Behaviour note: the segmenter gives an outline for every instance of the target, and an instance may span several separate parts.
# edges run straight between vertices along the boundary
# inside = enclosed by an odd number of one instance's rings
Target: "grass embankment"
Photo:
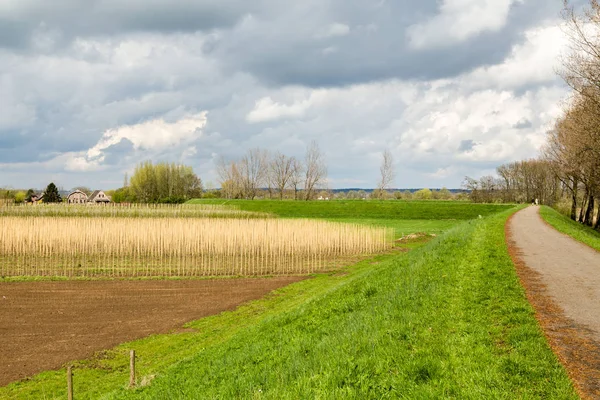
[[[357,219],[361,218],[370,219],[451,220],[467,220],[500,212],[511,208],[511,205],[482,204],[452,201],[402,201],[395,200],[383,201],[371,200],[367,201],[359,200],[309,201],[247,200],[201,199],[190,200],[187,204],[223,205],[233,205],[243,211],[268,212],[281,217],[324,218],[328,219],[345,218]]]
[[[598,251],[600,251],[600,233],[569,218],[561,214],[555,210],[544,205],[540,210],[540,214],[545,221],[559,231],[593,248]]]
[[[546,342],[517,277],[504,241],[504,225],[509,211],[486,219],[462,224],[438,239],[404,257],[395,258],[361,274],[306,303],[251,326],[221,345],[208,348],[164,372],[148,387],[134,391],[122,390],[115,398],[216,398],[450,398],[577,398],[570,381]]]
[[[97,361],[99,368],[76,371],[76,389],[81,397],[132,398],[438,398],[482,399],[545,398],[577,399],[567,375],[548,346],[517,277],[504,241],[504,225],[509,212],[461,224],[425,246],[405,255],[394,256],[374,266],[364,264],[350,269],[348,275],[324,276],[292,285],[267,298],[243,307],[239,310],[189,324],[200,332],[154,337],[121,346],[113,359]],[[31,381],[0,389],[0,397],[64,396],[64,371],[46,373]],[[125,350],[134,347],[139,355],[140,376],[156,375],[149,386],[126,390],[127,375]],[[54,386],[43,384],[45,378],[53,378]]]

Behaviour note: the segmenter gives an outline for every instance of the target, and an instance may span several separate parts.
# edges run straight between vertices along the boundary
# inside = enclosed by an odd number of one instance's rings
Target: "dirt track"
[[[301,279],[297,277],[280,277],[267,279],[232,279],[169,281],[92,281],[0,283],[0,386],[45,370],[57,368],[68,361],[87,358],[97,351],[110,348],[120,343],[156,333],[165,333],[180,327],[186,322],[234,308],[241,303],[264,296],[269,291]]]
[[[543,221],[538,213],[539,207],[529,207],[513,215],[507,226],[507,237],[512,256],[530,301],[536,310],[536,314],[552,347],[568,371],[582,397],[587,398],[600,398],[600,253],[557,231]]]

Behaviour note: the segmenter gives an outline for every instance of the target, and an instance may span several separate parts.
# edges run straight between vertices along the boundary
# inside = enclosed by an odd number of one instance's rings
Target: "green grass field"
[[[383,219],[438,220],[466,220],[476,218],[480,215],[485,216],[506,210],[512,207],[511,205],[480,204],[452,201],[384,201],[368,200],[301,201],[252,200],[195,199],[188,202],[190,204],[234,205],[244,211],[269,212],[281,217],[291,218],[295,217],[336,219],[340,218],[351,219]]]
[[[320,275],[278,290],[276,294],[241,307],[237,310],[187,324],[198,331],[171,335],[158,335],[123,345],[99,358],[81,364],[75,374],[75,388],[78,398],[146,398],[150,399],[231,398],[295,399],[310,398],[503,399],[577,399],[576,394],[565,372],[548,346],[517,277],[504,242],[504,224],[512,210],[481,219],[460,223],[429,243],[410,252],[379,256],[376,262],[366,261],[347,269],[344,274]],[[65,398],[65,371],[45,372],[31,380],[0,388],[0,398]],[[128,389],[127,352],[132,347],[138,352],[139,382],[146,383],[142,388]]]
[[[544,220],[560,232],[570,236],[579,241],[599,251],[600,251],[600,233],[590,228],[572,220],[549,207],[543,206],[540,210],[540,214]]]

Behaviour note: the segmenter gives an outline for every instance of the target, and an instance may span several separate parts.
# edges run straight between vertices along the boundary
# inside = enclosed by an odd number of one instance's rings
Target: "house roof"
[[[108,198],[109,197],[105,195],[105,198],[97,198],[100,193],[105,193],[100,190],[95,190],[92,194],[88,199],[89,202],[95,201],[108,202],[111,200]]]
[[[83,194],[87,199],[87,194],[86,194],[80,190],[76,190],[68,194],[67,199],[73,195],[76,194]]]

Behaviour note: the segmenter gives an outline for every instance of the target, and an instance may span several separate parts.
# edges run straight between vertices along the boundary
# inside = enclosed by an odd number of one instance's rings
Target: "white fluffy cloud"
[[[269,97],[265,97],[258,100],[255,105],[253,110],[248,113],[246,117],[247,121],[251,123],[256,123],[276,120],[289,117],[294,118],[302,116],[310,106],[310,102],[307,100],[287,105],[275,102]]]
[[[185,142],[191,142],[199,138],[207,122],[207,112],[202,112],[198,114],[189,116],[171,123],[161,119],[156,119],[133,125],[126,125],[106,131],[96,145],[91,148],[81,155],[75,155],[66,161],[66,170],[83,171],[101,168],[108,150],[126,140],[130,142],[134,150],[143,150],[149,155],[162,149],[180,145]],[[188,157],[197,153],[194,146],[184,150],[184,155]]]
[[[560,65],[560,56],[566,54],[568,41],[561,27],[553,23],[526,31],[524,43],[514,47],[509,57],[499,64],[476,69],[469,77],[468,83],[482,88],[491,84],[501,88],[516,88],[528,85],[530,86],[546,82],[552,82],[556,80],[556,72]]]
[[[408,36],[412,47],[418,49],[444,47],[460,42],[487,31],[496,31],[505,26],[511,6],[524,0],[443,0],[440,6],[439,14],[424,22],[411,26],[408,31]]]

